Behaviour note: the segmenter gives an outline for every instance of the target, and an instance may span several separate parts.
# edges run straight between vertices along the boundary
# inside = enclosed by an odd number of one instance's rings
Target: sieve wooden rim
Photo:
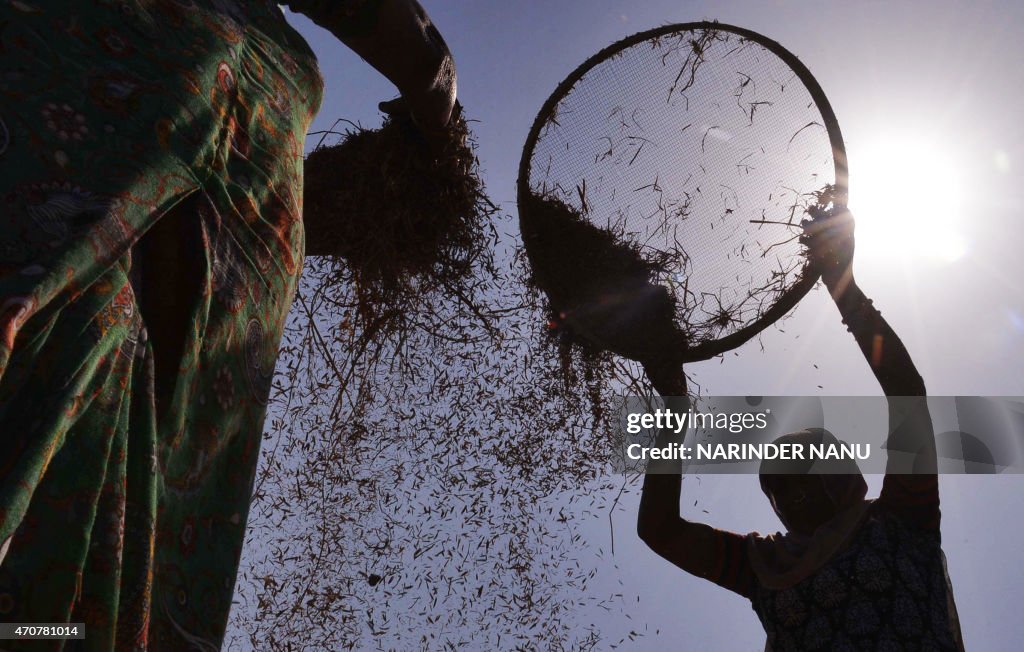
[[[599,64],[628,48],[655,38],[677,33],[710,30],[729,32],[762,46],[777,56],[791,68],[809,92],[823,120],[832,148],[835,177],[833,204],[837,207],[846,207],[848,193],[848,168],[845,147],[840,128],[831,105],[817,81],[801,61],[777,42],[748,29],[712,21],[701,21],[667,25],[631,35],[604,48],[583,62],[564,79],[547,99],[536,116],[527,137],[520,162],[517,183],[517,203],[521,205],[526,195],[533,194],[530,188],[531,158],[542,129],[554,112],[559,102],[564,99],[580,79]],[[815,285],[819,277],[806,263],[796,283],[786,291],[757,319],[729,335],[688,348],[683,356],[684,363],[709,359],[742,345],[790,311]],[[524,223],[520,214],[519,224],[522,233]]]

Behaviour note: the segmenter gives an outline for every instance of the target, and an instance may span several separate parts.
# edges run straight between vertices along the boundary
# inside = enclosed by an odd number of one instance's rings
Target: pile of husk
[[[354,285],[360,314],[366,323],[379,323],[388,316],[400,316],[417,296],[438,288],[455,289],[471,274],[476,260],[488,244],[487,225],[497,209],[484,194],[475,147],[466,121],[457,108],[442,147],[429,148],[407,116],[387,117],[379,129],[352,128],[346,131],[338,144],[316,147],[305,160],[304,218],[307,256],[330,256],[344,265],[335,282]]]
[[[658,275],[666,273],[670,262],[663,256],[645,256],[641,248],[609,230],[599,228],[587,221],[578,211],[553,196],[528,193],[519,198],[520,227],[532,274],[531,283],[547,295],[553,315],[551,328],[564,330],[594,346],[640,362],[663,359],[685,349],[685,338],[675,323],[675,299],[666,288],[656,282]]]

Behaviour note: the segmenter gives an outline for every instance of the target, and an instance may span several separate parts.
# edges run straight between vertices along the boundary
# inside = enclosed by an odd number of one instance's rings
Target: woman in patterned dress
[[[787,532],[765,537],[755,533],[743,536],[680,517],[681,461],[650,461],[638,517],[638,535],[659,555],[686,571],[747,597],[766,631],[769,650],[963,650],[960,629],[941,546],[937,464],[934,437],[925,399],[925,386],[903,344],[855,283],[852,272],[854,245],[852,215],[816,213],[804,237],[811,258],[890,403],[889,459],[880,497],[867,501],[865,480],[853,460],[835,474],[816,474],[766,461],[761,465],[761,486]],[[686,397],[686,382],[679,369],[650,364],[646,369],[656,389],[665,396]],[[781,437],[777,443],[830,444],[838,441],[824,429],[810,429]],[[675,411],[685,411],[687,400],[681,397]],[[673,436],[666,432],[659,439],[668,443]]]
[[[322,83],[314,54],[271,0],[98,0],[88,3],[12,0],[0,3],[0,367],[0,619],[6,622],[84,623],[87,638],[74,644],[88,650],[219,650],[228,619],[279,340],[303,264],[302,160],[305,131],[321,105]],[[332,32],[398,86],[404,107],[431,141],[447,126],[455,98],[455,67],[443,39],[415,0],[296,0],[287,4]]]

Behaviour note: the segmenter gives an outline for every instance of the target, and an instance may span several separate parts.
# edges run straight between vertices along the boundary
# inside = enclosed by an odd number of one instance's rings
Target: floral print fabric
[[[13,0],[0,4],[0,327],[0,543],[8,547],[0,565],[0,620],[8,622],[85,622],[86,640],[24,644],[26,649],[152,650],[219,649],[230,609],[276,353],[303,261],[301,210],[302,153],[305,131],[321,103],[322,83],[313,54],[272,2],[217,0],[97,0],[89,3]],[[181,324],[175,346],[162,346],[147,306]]]
[[[842,651],[873,650],[958,650],[950,609],[951,597],[937,529],[918,528],[881,509],[875,509],[850,546],[810,577],[787,589],[770,590],[758,585],[752,597],[752,606],[767,632],[768,648],[774,652],[814,650]]]

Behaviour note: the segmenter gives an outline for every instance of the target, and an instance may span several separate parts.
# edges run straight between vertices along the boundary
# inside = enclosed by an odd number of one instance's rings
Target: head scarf
[[[747,546],[752,567],[762,586],[777,590],[790,587],[814,573],[848,542],[864,522],[871,501],[866,500],[867,485],[855,460],[842,461],[844,473],[814,474],[821,481],[822,489],[834,506],[834,516],[810,535],[790,531],[764,537],[754,534],[748,535]],[[812,460],[762,460],[760,472],[760,482],[762,489],[771,501],[770,483],[772,475],[783,474],[814,473]],[[774,443],[802,443],[806,449],[809,444],[840,444],[833,434],[823,428],[812,428],[779,437]],[[786,520],[772,501],[773,508],[785,525]]]

